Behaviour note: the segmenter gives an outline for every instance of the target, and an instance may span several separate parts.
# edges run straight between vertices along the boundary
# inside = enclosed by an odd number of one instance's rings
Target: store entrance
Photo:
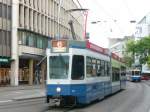
[[[0,86],[3,86],[10,85],[10,64],[8,63],[2,63],[1,61],[0,66]]]
[[[19,62],[19,75],[18,79],[19,81],[19,85],[22,84],[28,84],[29,82],[29,60],[27,59],[20,59]]]

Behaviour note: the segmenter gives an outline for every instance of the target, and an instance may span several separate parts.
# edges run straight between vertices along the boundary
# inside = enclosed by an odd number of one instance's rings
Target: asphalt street
[[[67,112],[150,112],[150,82],[147,82],[143,81],[140,83],[136,83],[128,82],[127,85],[127,89],[111,96],[110,96],[99,102],[95,102],[95,103],[89,105],[82,108],[76,108]],[[62,112],[67,109],[65,108],[58,108],[56,107],[52,108],[47,104],[45,102],[45,98],[39,98],[35,99],[31,99],[18,101],[6,102],[0,102],[0,112]]]

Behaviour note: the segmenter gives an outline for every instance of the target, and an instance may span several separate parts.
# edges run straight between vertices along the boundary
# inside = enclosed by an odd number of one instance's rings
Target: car
[[[148,76],[143,76],[142,75],[141,80],[150,80],[150,77]]]

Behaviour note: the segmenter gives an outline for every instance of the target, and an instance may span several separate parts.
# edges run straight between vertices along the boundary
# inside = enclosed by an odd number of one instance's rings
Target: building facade
[[[135,37],[135,41],[141,39],[145,37],[150,36],[150,13],[149,13],[143,17],[136,25],[136,31],[134,35]],[[146,74],[150,75],[150,68],[147,63],[146,64],[142,64],[141,68],[142,66],[142,74]],[[135,65],[138,65],[136,63],[140,64],[138,63],[141,63],[139,61],[139,57],[141,56],[135,56],[135,61]],[[148,52],[147,55],[149,55]]]
[[[125,51],[126,44],[127,40],[133,38],[132,36],[126,36],[123,38],[109,38],[109,48],[112,52],[116,54],[120,57],[123,57],[126,52]]]
[[[4,38],[4,40],[3,41],[7,40],[6,45],[2,42],[4,44],[0,44],[3,46],[2,54],[0,50],[0,56],[4,57],[5,56],[7,60],[8,58],[8,63],[6,63],[7,67],[2,67],[5,69],[7,68],[8,76],[7,76],[9,80],[10,84],[16,86],[20,84],[28,84],[33,85],[36,80],[36,64],[40,62],[40,61],[45,55],[45,51],[47,47],[49,40],[54,39],[60,38],[67,39],[72,39],[71,31],[70,27],[68,23],[71,19],[73,22],[76,37],[81,40],[83,40],[84,22],[84,16],[82,12],[71,12],[68,10],[79,8],[76,3],[72,0],[62,0],[62,2],[60,5],[60,0],[0,0],[0,7],[1,9],[1,4],[7,4],[5,9],[3,5],[2,6],[2,17],[0,16],[0,20],[1,22],[1,17],[2,19],[2,29],[0,25],[0,31],[4,32],[6,29],[6,33],[3,33],[3,36],[0,35],[0,38]],[[44,63],[40,64],[40,78],[39,82],[44,83],[44,82],[46,75],[46,65],[47,64]],[[6,26],[3,25],[6,22]],[[6,14],[3,15],[3,13],[6,13]],[[3,10],[7,10],[5,11],[3,12]],[[7,49],[9,50],[4,50]]]
[[[10,83],[9,70],[10,72],[10,66],[11,50],[11,19],[12,21],[11,16],[11,9],[12,9],[11,5],[11,1],[9,0],[0,0],[0,85],[4,85],[5,84]]]
[[[137,38],[135,39],[139,39],[142,38],[146,36],[150,36],[150,13],[149,13],[141,19],[136,25],[136,30],[134,36]]]

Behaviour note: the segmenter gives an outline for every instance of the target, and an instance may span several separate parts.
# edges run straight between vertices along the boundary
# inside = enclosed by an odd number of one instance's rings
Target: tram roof
[[[108,48],[104,48],[92,43],[87,40],[86,41],[72,40],[52,40],[50,46],[51,49],[52,47],[52,52],[68,52],[69,50],[69,48],[73,48],[84,49],[88,49],[92,51],[100,53],[105,55],[110,56],[110,52]],[[118,56],[114,53],[111,53],[111,57],[116,60],[122,62],[123,62],[123,59]]]

